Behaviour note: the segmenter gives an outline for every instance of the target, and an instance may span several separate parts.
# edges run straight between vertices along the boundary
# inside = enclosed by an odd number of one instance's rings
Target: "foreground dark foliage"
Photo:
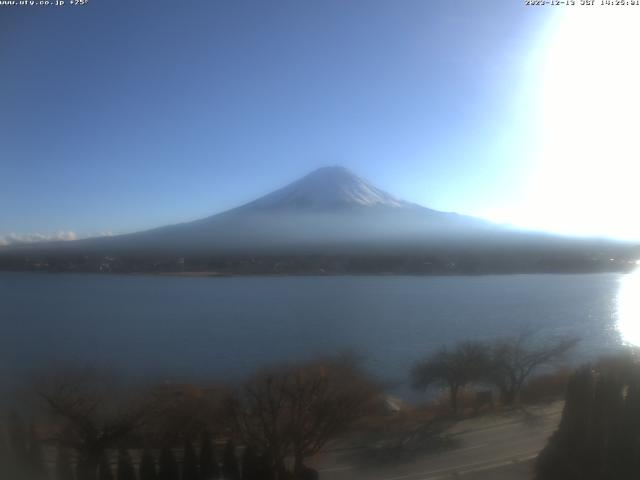
[[[223,388],[166,382],[137,389],[121,383],[107,372],[94,369],[85,369],[56,372],[37,378],[35,397],[42,409],[41,433],[34,423],[27,429],[17,412],[0,421],[0,480],[96,480],[211,480],[221,478],[228,480],[301,480],[315,478],[318,473],[304,465],[305,459],[316,454],[331,440],[343,432],[367,411],[366,406],[377,396],[378,388],[355,364],[352,357],[340,356],[313,361],[300,365],[262,371],[247,382],[243,389],[232,395]],[[212,426],[226,443],[224,448],[216,447]]]
[[[559,428],[551,438],[547,446],[539,455],[536,467],[538,480],[623,480],[640,478],[640,366],[629,357],[618,361],[603,362],[595,367],[583,367],[570,378],[567,388],[565,408]]]
[[[200,464],[200,476],[202,480],[210,480],[219,478],[219,466],[215,459],[215,453],[209,430],[204,430],[201,435]]]

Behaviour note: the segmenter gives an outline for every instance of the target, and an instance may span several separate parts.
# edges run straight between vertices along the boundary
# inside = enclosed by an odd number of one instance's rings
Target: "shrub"
[[[521,392],[520,398],[523,403],[532,404],[560,399],[564,396],[569,378],[571,374],[571,370],[567,368],[563,368],[553,373],[541,375],[533,378],[525,385]]]

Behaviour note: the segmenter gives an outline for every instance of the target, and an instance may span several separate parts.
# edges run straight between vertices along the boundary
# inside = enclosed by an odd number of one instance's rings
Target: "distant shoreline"
[[[464,276],[521,274],[622,273],[632,271],[639,267],[640,249],[627,248],[615,250],[511,250],[503,249],[481,250],[400,251],[380,252],[368,251],[341,253],[290,253],[286,252],[243,254],[193,254],[184,256],[162,252],[132,252],[119,254],[55,252],[0,252],[0,271],[20,271],[90,273],[143,274],[162,276],[193,277],[284,276]]]
[[[76,271],[28,270],[0,270],[0,274],[8,273],[46,274],[55,275],[62,274],[85,275],[116,276],[139,276],[185,278],[270,278],[305,277],[402,277],[471,277],[494,276],[543,275],[584,275],[607,274],[628,274],[634,271],[634,267],[629,269],[580,271],[521,271],[503,272],[489,271],[483,272],[427,273],[391,272],[378,272],[312,273],[293,272],[267,273],[237,273],[210,271],[178,272],[110,272]]]

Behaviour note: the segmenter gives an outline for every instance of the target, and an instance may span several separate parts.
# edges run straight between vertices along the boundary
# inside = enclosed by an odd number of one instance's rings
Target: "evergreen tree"
[[[17,412],[13,411],[10,414],[8,431],[10,456],[11,456],[16,474],[20,475],[24,475],[28,469],[29,459],[28,450],[24,425],[21,418]]]
[[[83,463],[83,461],[80,457],[76,457],[76,462],[74,468],[74,478],[77,480],[87,480],[86,467]]]
[[[40,480],[46,478],[46,469],[45,465],[42,445],[35,426],[32,421],[29,431],[29,443],[27,455],[28,465],[28,469],[31,477],[35,480]]]
[[[5,433],[4,429],[0,424],[0,471],[8,471],[8,460],[9,456],[7,450],[4,437]]]
[[[640,378],[634,378],[628,387],[623,417],[622,426],[620,429],[620,437],[622,456],[623,460],[631,471],[640,472]]]
[[[96,480],[97,476],[97,465],[94,466],[94,463],[88,461],[84,458],[82,456],[78,456],[76,466],[76,480]]]
[[[536,462],[536,478],[540,480],[627,480],[640,478],[640,366],[635,365],[636,375],[630,375],[626,369],[601,365],[598,369],[585,368],[575,373],[568,383],[563,414],[558,430],[551,437],[548,444],[539,455]]]
[[[180,480],[179,475],[179,471],[177,463],[173,452],[171,448],[167,446],[165,446],[160,453],[158,474],[157,479],[160,480]]]
[[[194,448],[193,444],[188,438],[185,442],[183,462],[183,467],[182,480],[199,480],[198,471],[198,462],[196,452]]]
[[[108,456],[104,453],[101,458],[98,469],[98,480],[114,480],[113,472],[112,471]]]
[[[200,462],[200,476],[201,480],[207,480],[218,479],[220,475],[220,470],[215,455],[215,450],[212,441],[211,435],[206,429],[202,434],[201,439]]]
[[[56,454],[55,469],[55,473],[54,480],[73,480],[73,473],[70,458],[66,447],[58,446]]]
[[[260,480],[272,480],[274,477],[274,469],[268,455],[266,454],[261,454],[257,459],[257,478]]]
[[[222,475],[225,480],[239,480],[240,478],[238,460],[237,460],[235,444],[232,439],[229,439],[225,445],[225,449],[223,454]]]
[[[145,448],[142,453],[140,464],[140,480],[156,480],[157,476],[156,471],[156,466],[155,459],[151,451],[147,448]]]
[[[12,456],[9,451],[8,445],[5,440],[5,432],[4,428],[0,427],[0,472],[5,472],[5,474],[8,478],[12,478],[16,476],[15,467]]]
[[[132,460],[130,455],[127,449],[121,448],[118,452],[117,475],[117,480],[136,480],[136,475]]]
[[[245,447],[242,456],[241,463],[241,467],[242,480],[262,480],[260,469],[259,459],[256,453],[254,448],[250,445]]]

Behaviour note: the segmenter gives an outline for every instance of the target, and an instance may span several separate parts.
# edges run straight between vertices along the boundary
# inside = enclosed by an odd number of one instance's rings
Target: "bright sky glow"
[[[539,139],[532,172],[521,200],[492,214],[495,218],[524,227],[580,235],[600,235],[631,239],[640,239],[640,222],[637,217],[640,199],[640,57],[636,51],[640,42],[640,11],[636,8],[587,7],[567,9],[552,22],[543,36],[539,78],[531,80],[539,84],[538,110],[528,128],[531,135]]]
[[[620,287],[617,300],[617,326],[623,341],[628,344],[636,346],[640,346],[640,297],[637,292],[640,292],[640,269],[635,272],[622,277],[620,281]]]

